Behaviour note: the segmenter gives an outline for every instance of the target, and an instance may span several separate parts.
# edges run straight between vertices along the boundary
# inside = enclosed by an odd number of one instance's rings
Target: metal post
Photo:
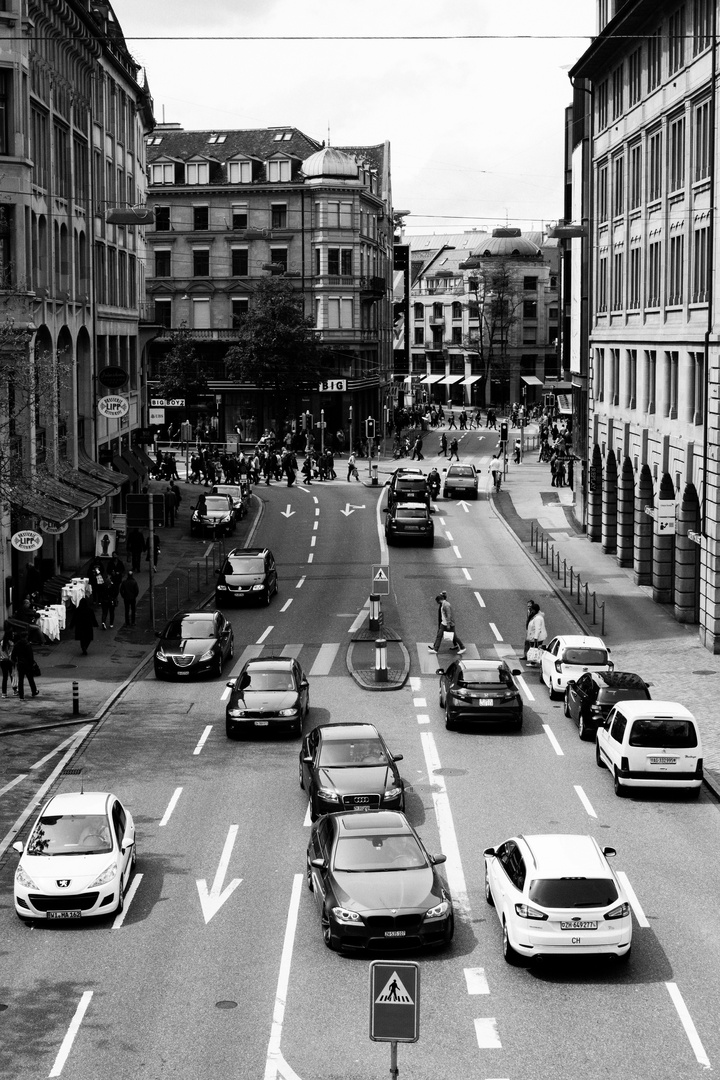
[[[380,595],[375,593],[374,593],[369,596],[370,606],[369,629],[374,630],[380,630]]]
[[[375,682],[388,682],[387,661],[387,641],[383,638],[378,638],[375,643],[376,648],[375,655]]]
[[[593,608],[592,619],[594,626],[596,623],[596,594],[593,590],[592,598],[593,602]]]
[[[148,492],[148,520],[149,526],[148,549],[149,585],[150,617],[151,629],[155,631],[155,607],[154,592],[155,550],[154,539],[155,535],[154,528],[154,515],[153,496],[151,492]]]
[[[397,1047],[398,1045],[396,1041],[391,1041],[390,1046],[390,1076],[391,1080],[397,1080],[399,1073],[397,1062]]]
[[[585,584],[585,594],[584,613],[587,615],[588,611],[589,587],[587,581]]]
[[[180,580],[179,575],[176,579],[176,609],[179,610],[181,606],[180,601]]]
[[[166,622],[168,619],[168,589],[166,585],[164,588],[164,616]]]
[[[603,601],[600,606],[602,611],[601,622],[601,634],[604,639],[605,633],[605,602]]]
[[[567,586],[567,565],[565,557],[563,560],[563,587],[566,588]]]
[[[320,427],[321,449],[321,455],[324,455],[324,432],[325,428],[324,423],[324,409],[320,409]]]
[[[72,713],[75,717],[79,715],[79,681],[72,681]]]

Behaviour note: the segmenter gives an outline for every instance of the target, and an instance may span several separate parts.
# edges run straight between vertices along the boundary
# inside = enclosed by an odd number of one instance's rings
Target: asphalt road
[[[436,667],[450,661],[427,652],[436,628],[435,592],[448,589],[469,655],[513,657],[521,648],[527,597],[541,600],[550,634],[576,629],[487,501],[438,503],[435,549],[383,547],[378,489],[315,484],[307,491],[272,487],[259,493],[267,501],[254,539],[272,546],[280,569],[280,591],[269,607],[232,612],[237,647],[226,678],[260,650],[296,653],[311,678],[311,725],[350,718],[375,722],[401,762],[408,788],[407,811],[431,851],[444,851],[457,914],[455,942],[447,953],[421,957],[420,1041],[399,1047],[400,1075],[420,1080],[440,1077],[587,1080],[616,1076],[658,1080],[694,1077],[720,1061],[717,909],[719,809],[704,791],[698,803],[656,794],[619,800],[610,779],[531,670],[522,677],[526,704],[524,731],[446,732],[438,704]],[[303,881],[309,822],[305,797],[298,785],[296,737],[228,742],[224,732],[224,679],[191,684],[156,682],[151,674],[133,684],[97,731],[69,733],[83,742],[68,766],[81,770],[86,789],[113,790],[133,810],[138,836],[138,881],[122,921],[25,927],[13,914],[11,856],[0,868],[0,921],[3,927],[0,979],[0,1076],[11,1078],[190,1080],[220,1079],[359,1080],[388,1074],[389,1047],[368,1040],[368,962],[331,953],[322,943],[317,912]],[[627,966],[589,959],[510,968],[502,960],[500,925],[484,899],[482,849],[518,832],[584,832],[617,849],[616,869],[625,874],[635,896],[633,954]],[[412,658],[412,677],[402,691],[366,693],[347,674],[345,652],[370,590],[370,566],[389,559],[391,592],[384,606],[388,623],[401,633]],[[3,742],[0,829],[5,838],[29,805],[28,789],[47,787],[71,746],[58,731]],[[462,439],[462,456],[487,461],[492,443],[473,433]],[[57,789],[74,790],[79,782],[77,774],[57,780]]]

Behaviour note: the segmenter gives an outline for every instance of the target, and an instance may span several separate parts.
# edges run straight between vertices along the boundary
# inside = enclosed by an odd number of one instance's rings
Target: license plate
[[[480,707],[489,707],[493,705],[493,699],[482,698],[484,699],[476,699],[476,704]]]
[[[596,930],[598,926],[597,921],[585,921],[581,922],[561,922],[561,929],[570,931],[581,930]]]
[[[387,938],[396,937],[401,937],[405,936],[405,930],[396,930],[394,931],[386,931],[384,936]]]
[[[60,911],[47,911],[47,919],[58,919],[81,918],[81,910],[62,910]]]
[[[254,722],[254,726],[268,726],[269,722],[270,721],[264,720],[255,720]]]
[[[654,756],[648,757],[648,763],[652,765],[675,765],[678,761],[678,757]]]

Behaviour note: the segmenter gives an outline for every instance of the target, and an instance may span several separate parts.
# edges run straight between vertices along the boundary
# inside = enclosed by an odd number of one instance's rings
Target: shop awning
[[[119,472],[124,474],[130,482],[135,483],[139,478],[137,471],[121,456],[117,454],[113,459],[113,465]]]
[[[530,375],[521,376],[521,381],[525,383],[528,386],[543,386],[542,380],[536,376]]]
[[[546,392],[565,393],[572,391],[573,387],[572,382],[546,380],[543,385]]]
[[[11,491],[9,502],[19,511],[49,522],[58,528],[70,521],[76,516],[76,511],[67,504],[61,504],[46,496],[31,490],[24,485],[19,485]]]
[[[65,503],[72,508],[73,512],[72,516],[85,516],[87,512],[93,505],[95,501],[95,495],[71,486],[63,481],[42,473],[37,473],[34,478],[34,488],[38,493],[51,499],[55,502],[61,504]]]
[[[92,494],[96,500],[103,500],[115,490],[113,486],[106,482],[89,476],[73,468],[65,462],[59,462],[58,467],[59,478],[68,484],[82,491]]]
[[[148,473],[148,468],[139,458],[134,451],[130,449],[122,450],[121,456],[134,470],[141,479],[144,479]]]
[[[572,399],[570,394],[557,394],[557,406],[558,412],[562,415],[572,415]]]
[[[122,486],[126,481],[114,471],[90,459],[86,452],[80,448],[78,455],[78,468],[81,473],[85,474],[94,479],[103,481],[110,485],[114,493],[119,492]]]
[[[148,471],[153,471],[156,467],[156,463],[140,446],[132,446],[132,452],[138,459],[141,463],[143,463]]]
[[[424,377],[420,379],[420,383],[428,385],[434,384],[440,381],[444,377],[439,374],[431,374]]]
[[[461,385],[468,386],[472,385],[482,377],[478,375],[474,375],[466,378],[462,380]]]
[[[462,375],[449,375],[445,377],[440,379],[440,384],[448,385],[452,385],[458,382],[462,379]]]

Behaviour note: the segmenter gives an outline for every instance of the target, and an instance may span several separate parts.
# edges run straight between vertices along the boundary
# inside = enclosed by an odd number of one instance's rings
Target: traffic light
[[[367,439],[371,439],[375,438],[375,419],[369,416],[366,420],[366,435]]]
[[[507,443],[508,439],[508,423],[505,421],[501,422],[500,429],[500,443]]]
[[[306,412],[302,414],[302,427],[304,431],[311,431],[313,427],[313,417],[310,412]]]

